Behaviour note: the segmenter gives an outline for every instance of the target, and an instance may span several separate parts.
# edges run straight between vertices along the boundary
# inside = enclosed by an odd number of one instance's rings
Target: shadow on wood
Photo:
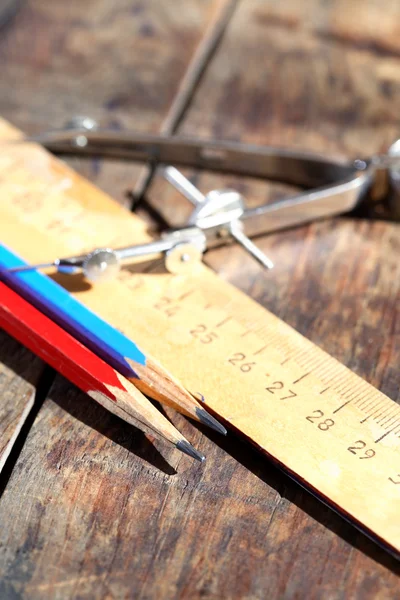
[[[400,563],[397,559],[362,532],[358,530],[338,513],[315,497],[305,488],[301,488],[298,483],[271,461],[264,458],[249,444],[243,438],[239,439],[232,431],[228,431],[228,435],[225,439],[207,430],[197,423],[193,423],[203,434],[208,436],[212,441],[262,481],[277,492],[282,500],[283,498],[296,505],[299,509],[343,539],[347,543],[393,572],[396,576],[400,575]],[[228,427],[229,423],[223,423]]]
[[[59,394],[52,396],[52,400],[72,416],[99,433],[130,452],[149,463],[167,475],[172,475],[177,474],[175,470],[164,458],[142,431],[125,422],[109,412],[90,398],[77,390],[73,397]]]
[[[100,405],[77,389],[72,394],[51,393],[52,400],[74,417],[114,442],[145,460],[166,474],[171,475],[177,473],[168,463],[143,433],[110,413]],[[41,369],[40,378],[35,368],[26,368],[26,361],[22,361],[20,352],[13,353],[9,351],[9,344],[0,344],[0,363],[9,368],[28,383],[36,386],[34,416],[28,420],[20,435],[18,443],[9,459],[9,464],[2,477],[0,484],[0,496],[4,489],[34,419],[52,387],[55,380],[55,372],[49,367]],[[27,349],[28,364],[36,364],[31,353]]]

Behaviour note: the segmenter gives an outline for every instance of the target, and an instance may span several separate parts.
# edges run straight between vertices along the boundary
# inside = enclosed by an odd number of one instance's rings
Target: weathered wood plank
[[[13,504],[18,515],[17,521],[13,524],[13,518],[8,512],[6,521],[10,526],[3,529],[5,536],[4,541],[8,550],[2,554],[2,571],[4,575],[1,597],[11,597],[16,594],[25,594],[31,597],[74,597],[78,589],[80,597],[104,597],[104,586],[98,583],[104,578],[104,574],[100,577],[92,571],[93,562],[89,560],[91,575],[76,576],[70,571],[71,567],[75,573],[81,560],[78,547],[85,547],[84,539],[80,537],[82,531],[80,521],[71,517],[74,512],[74,502],[70,505],[64,493],[61,493],[61,512],[66,515],[67,528],[73,525],[74,521],[78,526],[78,530],[73,537],[71,545],[73,560],[69,557],[60,569],[63,574],[63,581],[59,580],[58,576],[54,577],[53,571],[39,567],[44,557],[42,553],[43,547],[41,542],[34,534],[36,527],[33,523],[42,511],[39,499],[45,497],[48,492],[51,499],[58,497],[58,491],[55,486],[54,475],[62,467],[56,460],[49,470],[43,451],[43,442],[46,430],[50,427],[51,431],[58,434],[65,431],[55,416],[52,407],[50,422],[46,417],[47,402],[45,407],[40,413],[28,443],[23,452],[24,457],[26,451],[35,465],[33,469],[34,474],[29,483],[18,476],[19,466],[14,470],[12,481],[17,481],[22,487],[23,496],[20,503],[13,502],[16,495],[16,489],[11,482],[2,499],[6,512]],[[123,465],[124,478],[130,483],[128,493],[132,498],[132,511],[128,521],[125,521],[126,513],[122,510],[124,526],[129,526],[129,521],[137,522],[143,529],[143,533],[140,537],[150,545],[147,560],[143,549],[131,550],[137,546],[138,530],[133,530],[129,544],[123,552],[127,555],[128,563],[132,557],[136,557],[138,573],[151,573],[155,541],[153,537],[148,535],[148,525],[149,521],[155,520],[164,502],[164,494],[156,504],[151,515],[137,515],[136,503],[141,501],[142,497],[159,497],[148,489],[149,479],[149,474],[140,461],[138,465],[138,478],[143,481],[147,489],[135,490],[135,481],[131,476],[131,459],[127,468]],[[105,592],[110,597],[122,597],[125,589],[128,597],[132,588],[132,570],[127,566],[124,582],[120,577],[121,573],[113,569],[112,563],[108,563],[109,558],[115,555],[115,538],[112,534],[109,539],[110,546],[100,544],[100,550],[113,573],[114,581],[105,584],[106,589],[111,588],[116,591],[112,593]],[[89,437],[93,434],[96,441],[90,442],[93,447],[99,442],[104,443],[104,434],[107,428],[108,414],[99,414],[98,407],[94,407],[94,420],[89,418]],[[65,436],[60,442],[59,447],[65,448],[72,460],[75,469],[81,462],[81,455],[77,447],[65,442]],[[170,474],[171,468],[161,460],[157,458],[150,482],[158,481],[163,469]],[[154,452],[145,440],[138,442],[135,452],[141,453],[141,446],[144,446],[144,461],[152,460]],[[176,500],[169,509],[172,513],[182,492],[187,486],[187,481],[184,476],[178,485],[176,494],[170,495]],[[50,535],[47,549],[49,553],[45,562],[54,563],[54,552],[57,553],[55,539]],[[67,419],[65,429],[70,430],[70,439],[79,440],[75,435],[75,425]],[[65,542],[61,531],[57,527],[54,533],[60,542],[62,555]],[[53,442],[57,441],[51,435],[49,441],[44,450],[50,452],[54,449]],[[183,503],[175,521],[179,525],[179,520],[186,517]],[[89,481],[89,487],[82,490],[83,494],[92,489],[97,476]],[[86,514],[88,518],[93,520],[93,506],[88,505]],[[100,434],[92,429],[95,420],[99,421]],[[112,452],[117,462],[110,471],[117,473],[116,464],[122,459]],[[26,521],[23,516],[28,511],[30,515],[29,520],[31,525],[26,528]],[[114,183],[118,181],[118,171],[113,167]],[[121,424],[117,423],[114,427],[123,435]],[[107,453],[102,456],[104,461],[110,461],[110,455]],[[176,536],[176,524],[171,533],[172,541]],[[44,483],[50,473],[50,489]],[[164,588],[164,579],[159,579],[158,584],[160,588]],[[56,388],[55,395],[65,397],[63,389],[59,393]],[[190,426],[181,419],[180,426],[188,428]],[[24,474],[30,471],[29,465],[25,463]],[[102,484],[107,486],[108,475],[106,474]],[[113,500],[110,506],[111,514],[115,508]],[[100,523],[104,517],[103,511],[100,509]],[[107,491],[103,499],[108,502],[109,496]],[[73,394],[70,387],[65,384],[69,394]],[[62,410],[62,418],[70,416]],[[167,490],[165,495],[169,496],[168,486],[161,486]],[[145,581],[145,577],[143,581],[137,579],[143,588]],[[147,597],[147,587],[145,585],[143,595]],[[85,406],[82,410],[78,409],[79,415],[85,411]],[[196,438],[196,433],[191,431],[192,438]],[[192,470],[192,463],[188,463],[188,469]],[[76,544],[77,538],[81,539],[80,544]],[[192,507],[191,511],[195,512],[198,508]],[[132,460],[135,455],[127,454]],[[205,505],[210,501],[206,496]],[[51,501],[45,505],[52,507]],[[43,484],[47,491],[43,493]],[[27,588],[28,581],[33,581]],[[202,512],[204,513],[206,506],[204,505]],[[26,540],[22,541],[21,534]],[[131,436],[130,429],[127,436]],[[121,488],[119,482],[116,487]],[[169,588],[174,587],[172,582]],[[42,482],[36,487],[38,481]],[[87,399],[82,399],[84,404]],[[42,472],[44,477],[39,477]],[[87,565],[82,570],[86,571]],[[193,488],[191,494],[195,494]]]
[[[165,487],[162,483],[166,473],[173,472],[141,433],[113,417],[60,379],[50,394],[57,402],[48,400],[39,415],[19,462],[25,474],[29,474],[18,501],[14,502],[17,492],[12,483],[7,487],[2,502],[2,507],[15,512],[15,516],[3,514],[3,521],[10,525],[2,528],[2,597],[6,598],[22,592],[29,597],[44,598],[91,597],[91,590],[98,589],[96,597],[101,597],[110,584],[98,585],[104,577],[99,571],[104,561],[113,570],[112,563],[107,562],[113,555],[116,561],[116,538],[124,535],[120,527],[129,529],[130,547],[129,552],[123,551],[128,563],[133,555],[139,564],[143,561],[143,550],[139,548],[141,540],[151,551],[152,539],[148,527],[148,518],[136,513],[138,499],[146,497],[143,507],[146,513],[152,506],[150,520],[158,510],[159,495]],[[98,550],[90,549],[87,556],[88,564],[82,566],[84,572],[90,563],[91,576],[83,575],[82,586],[79,565],[87,549],[97,538]],[[129,591],[129,568],[124,588],[119,584],[121,566],[116,562],[116,596],[123,597],[122,590]],[[92,532],[86,540],[80,537],[83,522]],[[13,544],[17,532],[22,533],[19,551]],[[118,524],[114,510],[118,504],[123,523]],[[146,482],[146,490],[134,489],[139,481]],[[127,502],[131,512],[129,520],[125,522]],[[189,460],[185,469],[190,469],[192,464]],[[19,477],[13,478],[19,488]],[[172,463],[180,459],[176,454]],[[52,473],[50,486],[47,478]],[[105,516],[108,522],[101,524]],[[29,515],[27,527],[26,510]],[[131,528],[130,523],[139,525]]]
[[[400,108],[399,63],[399,44],[395,25],[400,18],[398,3],[388,3],[388,18],[377,19],[381,9],[375,2],[363,3],[362,9],[339,1],[328,6],[318,2],[280,4],[255,0],[250,3],[243,2],[236,13],[222,47],[209,68],[179,133],[292,147],[338,155],[357,156],[384,150],[398,135],[396,111]],[[394,399],[399,399],[399,352],[397,314],[400,275],[396,252],[399,242],[399,225],[368,222],[345,217],[260,238],[257,243],[277,263],[274,272],[264,273],[238,248],[223,248],[211,253],[206,260],[221,274]],[[248,593],[250,597],[289,598],[298,597],[359,598],[396,596],[398,567],[378,551],[370,558],[371,545],[323,509],[315,507],[307,514],[308,497],[288,484],[289,492],[278,498],[273,518],[260,545],[256,541],[253,548],[269,559],[251,563]],[[215,187],[237,187],[255,204],[285,195],[285,187],[229,177],[189,173],[204,192]],[[150,193],[151,200],[169,220],[178,223],[188,211],[188,205],[166,184],[157,179]],[[221,575],[219,595],[229,595],[229,588]],[[278,492],[286,481],[278,478]]]
[[[85,3],[84,11],[79,2],[27,0],[10,26],[3,31],[0,40],[0,62],[2,66],[2,93],[0,99],[0,114],[27,133],[36,133],[52,128],[60,128],[75,115],[89,115],[106,127],[158,131],[174,100],[181,80],[205,30],[217,17],[224,2],[220,0],[203,0],[200,4],[194,0],[178,0],[173,3],[160,3],[155,0],[119,0],[110,3],[106,0],[91,0]],[[140,172],[140,167],[116,161],[112,165],[95,160],[69,160],[72,165],[122,202],[126,201],[125,192],[133,186]]]
[[[345,155],[374,152],[383,149],[398,136],[397,114],[400,80],[398,69],[399,43],[397,32],[400,6],[395,0],[385,3],[384,15],[380,3],[372,0],[367,3],[357,0],[351,4],[338,0],[327,6],[318,0],[278,3],[254,0],[243,3],[232,22],[222,50],[209,70],[191,108],[191,115],[180,132],[249,141]]]
[[[25,1],[13,23],[3,30],[0,39],[0,59],[2,66],[2,93],[0,99],[0,113],[29,133],[62,126],[72,115],[89,113],[105,126],[126,127],[149,130],[159,129],[173,102],[183,74],[209,23],[216,19],[223,3],[207,0],[200,6],[194,2],[180,2],[180,7],[161,7],[158,3],[120,0],[111,4],[102,0],[92,0],[85,10],[76,3],[53,2],[49,4],[38,0]],[[74,167],[90,175],[107,190],[120,192],[115,194],[122,202],[126,200],[125,190],[131,187],[140,172],[140,167],[127,168],[126,163],[102,165],[94,159],[90,161],[69,160]],[[14,405],[10,393],[3,397],[3,429],[2,442],[7,451],[3,456],[4,460],[33,399],[33,388],[23,386],[21,381],[19,400],[16,396]]]
[[[209,458],[203,471],[169,453],[164,458],[179,471],[176,476],[132,429],[103,413],[59,378],[32,429],[0,504],[0,521],[10,524],[0,532],[2,597],[57,598],[169,597],[250,598],[394,598],[398,593],[398,565],[363,537],[235,439],[222,440],[203,436],[177,415],[172,420]],[[393,20],[375,17],[383,11],[371,0],[352,13],[345,3],[295,3],[279,6],[275,3],[256,0],[241,3],[229,33],[199,91],[182,131],[210,136],[235,137],[260,142],[285,144],[334,153],[371,151],[396,135],[393,117],[399,99],[396,78],[398,39],[391,30]],[[339,219],[260,239],[260,245],[276,259],[277,270],[265,275],[237,249],[222,249],[210,255],[211,263],[230,279],[394,398],[399,386],[396,311],[398,268],[394,255],[399,242],[396,226]],[[228,180],[256,199],[268,196],[266,185]],[[152,202],[176,199],[169,188],[156,186],[152,195]],[[348,116],[341,103],[344,93],[348,107],[365,97],[362,111]],[[221,178],[208,176],[197,179],[204,189],[221,184]],[[313,32],[314,23],[331,33],[324,36]],[[384,94],[383,87],[393,91],[390,104]],[[390,81],[381,88],[377,82],[385,77]],[[343,44],[337,37],[345,34],[350,40]],[[357,44],[351,49],[351,37],[357,36]],[[173,218],[183,215],[175,206]],[[370,42],[359,41],[362,31]]]
[[[35,397],[35,388],[43,371],[43,363],[38,359],[34,358],[32,354],[23,348],[2,331],[0,331],[0,473],[3,468],[21,429],[33,405]]]
[[[195,467],[189,460],[163,448],[166,463],[139,432],[98,408],[96,404],[59,378],[33,427],[0,505],[0,520],[8,525],[0,530],[1,564],[1,598],[23,597],[37,599],[93,598],[220,597],[293,597],[314,582],[322,581],[317,591],[326,591],[326,597],[334,597],[332,584],[326,581],[327,573],[336,580],[338,597],[346,597],[340,587],[345,581],[350,598],[393,597],[395,581],[379,572],[373,560],[365,560],[354,546],[378,556],[373,545],[289,481],[284,480],[271,465],[262,464],[257,454],[232,437],[219,446],[220,439],[209,440],[182,418],[173,416],[173,421],[208,455],[205,467]],[[172,475],[170,464],[178,471]]]
[[[59,127],[73,115],[89,113],[105,126],[128,127],[144,130],[158,130],[163,115],[173,100],[180,81],[207,25],[217,12],[219,2],[208,0],[201,2],[177,0],[173,7],[156,1],[120,0],[111,3],[106,0],[90,0],[83,11],[80,3],[55,1],[50,4],[44,0],[27,0],[22,7],[15,20],[2,34],[0,49],[2,68],[2,94],[0,102],[0,113],[26,132],[37,132],[50,127]]]

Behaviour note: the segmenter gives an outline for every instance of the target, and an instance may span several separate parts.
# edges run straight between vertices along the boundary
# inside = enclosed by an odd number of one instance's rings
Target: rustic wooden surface
[[[0,481],[0,598],[12,598],[398,598],[398,563],[264,461],[251,449],[231,435],[223,441],[174,414],[173,421],[209,458],[202,468],[159,447],[159,452],[140,434],[100,409],[58,376],[38,412],[23,443],[11,455]],[[398,3],[359,2],[307,2],[278,4],[259,0],[241,1],[237,6],[220,47],[208,66],[180,127],[180,132],[278,144],[350,155],[380,150],[395,138],[400,103]],[[179,2],[179,11],[165,3],[91,0],[84,12],[80,3],[30,1],[1,37],[0,54],[3,67],[0,113],[29,132],[59,123],[73,112],[89,112],[106,124],[159,129],[186,67],[208,23],[215,18],[218,2]],[[262,273],[238,248],[220,249],[209,256],[209,262],[227,278],[396,400],[400,382],[397,301],[399,291],[398,226],[385,223],[371,223],[346,217],[259,239],[260,244],[278,264],[273,273]],[[104,165],[95,160],[73,165],[122,200],[124,190],[133,185],[139,173],[120,164]],[[18,401],[31,390],[42,365],[26,368],[27,359],[8,361],[14,343],[3,335],[0,347],[4,373],[16,372]],[[253,199],[262,199],[284,193],[283,187],[229,179]],[[177,196],[157,180],[148,195],[153,206],[165,205]],[[221,184],[221,178],[204,174],[195,179],[204,190]],[[185,211],[179,202],[170,217],[178,221]],[[2,393],[10,387],[0,379]],[[124,99],[105,106],[113,98]]]
[[[44,371],[44,364],[38,359],[34,358],[32,354],[2,332],[0,332],[0,388],[1,392],[0,399],[0,473],[4,466],[15,442],[33,406],[35,397],[35,389]]]

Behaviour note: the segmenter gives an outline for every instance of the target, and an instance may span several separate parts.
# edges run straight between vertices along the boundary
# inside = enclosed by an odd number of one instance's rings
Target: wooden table
[[[400,598],[397,562],[277,470],[233,434],[223,440],[173,414],[173,421],[208,457],[202,468],[166,449],[161,456],[147,440],[104,411],[0,331],[0,390],[10,452],[0,474],[0,599],[187,598],[330,598]],[[114,0],[66,1],[27,0],[13,22],[0,33],[0,114],[28,133],[62,125],[73,114],[89,114],[107,126],[281,145],[337,155],[357,156],[384,150],[399,134],[400,84],[400,4],[394,0],[319,1],[221,0]],[[208,261],[217,271],[383,391],[398,400],[400,347],[398,304],[400,282],[399,225],[343,217],[260,238],[259,244],[278,264],[272,273],[264,273],[238,248],[222,248],[209,255]],[[128,203],[127,189],[143,190],[144,167],[124,163],[74,160],[68,162],[121,202]],[[286,187],[230,177],[189,173],[203,191],[228,184],[259,200],[284,195]],[[182,220],[186,206],[166,183],[155,177],[146,197],[171,223]]]

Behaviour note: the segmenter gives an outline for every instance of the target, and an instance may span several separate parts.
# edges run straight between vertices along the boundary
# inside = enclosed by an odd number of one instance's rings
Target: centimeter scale
[[[117,279],[90,286],[80,278],[57,275],[58,280],[86,305],[135,340],[180,378],[191,392],[201,391],[208,406],[230,426],[241,433],[303,485],[395,554],[400,553],[400,522],[398,509],[400,498],[400,407],[395,403],[244,294],[222,280],[204,265],[198,264],[192,273],[183,275],[121,271]],[[0,240],[30,263],[41,263],[53,258],[85,252],[97,246],[114,247],[148,241],[144,223],[37,145],[20,143],[7,146],[0,156]],[[21,133],[0,120],[0,138],[17,139]]]

